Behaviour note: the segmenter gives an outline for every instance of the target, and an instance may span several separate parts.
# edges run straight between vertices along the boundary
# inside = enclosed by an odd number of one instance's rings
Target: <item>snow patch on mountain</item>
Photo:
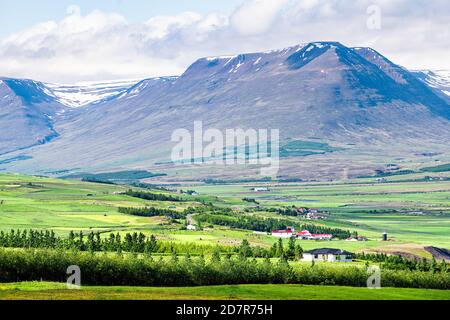
[[[450,97],[450,70],[419,70],[413,72],[415,75],[429,86],[440,91],[447,96]]]
[[[123,80],[119,81],[89,82],[84,82],[71,85],[63,84],[45,84],[50,89],[53,96],[56,97],[59,102],[68,107],[73,108],[79,108],[91,104],[95,104],[123,93],[136,84],[139,80]]]

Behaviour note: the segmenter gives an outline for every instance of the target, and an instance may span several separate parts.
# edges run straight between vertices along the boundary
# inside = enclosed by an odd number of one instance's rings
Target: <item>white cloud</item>
[[[247,0],[230,15],[215,13],[203,15],[193,12],[185,12],[177,15],[149,17],[147,21],[140,23],[130,23],[120,14],[95,11],[84,14],[76,7],[70,8],[66,17],[60,21],[48,21],[11,35],[0,41],[0,76],[24,77],[53,82],[67,82],[127,78],[142,78],[151,76],[180,74],[191,63],[199,57],[274,49],[305,42],[324,40],[340,41],[349,46],[370,45],[395,62],[410,68],[450,69],[449,52],[450,24],[447,14],[450,8],[450,2],[443,0],[337,0],[333,1],[319,0]],[[382,22],[380,31],[367,29],[367,8],[374,4],[380,6]]]
[[[289,0],[248,0],[231,16],[231,22],[234,28],[236,28],[241,35],[256,35],[267,31],[275,21],[279,12]]]

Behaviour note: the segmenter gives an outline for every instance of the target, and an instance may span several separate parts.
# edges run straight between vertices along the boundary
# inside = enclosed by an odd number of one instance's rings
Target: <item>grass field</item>
[[[247,238],[254,245],[271,246],[277,239],[247,230],[240,230],[217,226],[199,231],[180,230],[180,227],[169,223],[168,219],[161,217],[146,218],[120,214],[116,208],[123,206],[153,206],[161,208],[176,206],[178,210],[198,205],[194,200],[201,199],[222,206],[237,208],[251,207],[251,203],[241,201],[246,197],[255,198],[261,205],[269,207],[296,206],[314,207],[331,213],[330,218],[324,221],[314,222],[328,226],[357,231],[372,240],[365,242],[334,241],[330,243],[302,241],[301,245],[306,249],[328,246],[354,251],[366,249],[371,250],[403,251],[420,256],[430,257],[422,248],[427,245],[450,248],[450,181],[375,183],[366,178],[347,182],[263,184],[269,186],[270,191],[257,193],[250,189],[256,185],[250,184],[188,186],[182,188],[196,190],[199,194],[189,202],[175,203],[148,201],[117,194],[126,190],[126,186],[109,185],[65,180],[4,174],[0,174],[0,229],[5,231],[18,228],[51,229],[60,234],[65,235],[71,230],[96,231],[132,232],[137,231],[147,234],[154,234],[161,240],[234,245]],[[381,242],[380,238],[382,232],[388,232],[391,242]],[[262,212],[257,214],[275,217],[281,217],[271,213]]]
[[[231,185],[209,185],[193,187],[199,193],[207,195],[216,195],[222,200],[237,204],[239,200],[246,197],[256,199],[262,206],[301,206],[320,209],[331,213],[330,219],[319,223],[324,225],[354,230],[375,240],[379,240],[383,232],[388,232],[392,241],[389,245],[398,244],[432,245],[450,248],[450,185],[450,181],[407,182],[375,183],[366,179],[342,183],[333,182],[327,183],[309,183],[265,184],[270,188],[269,192],[255,192],[250,189],[255,186],[251,184]],[[357,244],[340,243],[339,246],[345,249],[383,247],[386,243],[369,243]]]
[[[30,282],[24,283],[0,284],[0,300],[126,300],[450,300],[450,292],[442,290],[409,289],[389,288],[374,289],[347,287],[288,285],[237,285],[202,287],[173,288],[137,287],[83,287],[79,290],[68,290],[65,284],[53,283]]]
[[[148,235],[153,234],[160,240],[211,245],[237,245],[247,238],[251,244],[268,248],[278,240],[270,235],[220,226],[211,226],[195,231],[182,230],[180,221],[176,223],[165,217],[139,217],[118,213],[118,207],[135,207],[152,206],[160,208],[176,207],[179,212],[190,206],[198,206],[200,200],[241,211],[254,205],[241,199],[254,198],[263,206],[269,208],[296,206],[310,207],[329,212],[328,220],[310,221],[295,217],[280,216],[272,212],[264,211],[253,213],[261,216],[286,219],[300,223],[312,223],[354,231],[369,238],[367,242],[354,242],[335,240],[330,242],[312,241],[299,241],[300,245],[306,250],[322,247],[338,248],[353,252],[366,251],[378,251],[392,253],[406,253],[421,257],[431,258],[424,246],[450,248],[450,181],[391,181],[387,183],[375,183],[367,178],[344,182],[312,183],[259,183],[258,186],[269,186],[270,192],[255,192],[250,189],[258,185],[248,183],[228,185],[183,185],[181,189],[198,191],[198,195],[193,197],[185,196],[188,201],[179,203],[154,201],[147,201],[120,194],[129,188],[124,186],[5,174],[0,174],[0,232],[12,229],[32,229],[53,230],[64,237],[69,231],[132,232],[141,232]],[[80,290],[67,290],[64,284],[48,283],[19,283],[15,284],[0,284],[0,299],[219,299],[370,299],[450,299],[449,291],[411,289],[385,288],[380,290],[340,287],[287,285],[252,285],[182,288],[84,287]],[[388,232],[390,241],[384,242],[380,240],[382,232]],[[339,264],[329,267],[345,267]],[[292,265],[303,266],[301,262]]]

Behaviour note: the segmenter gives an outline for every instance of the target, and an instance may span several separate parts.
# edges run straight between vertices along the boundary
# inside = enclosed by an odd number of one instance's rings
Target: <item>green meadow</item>
[[[272,245],[276,240],[270,236],[249,231],[216,226],[198,231],[181,230],[180,226],[172,223],[165,217],[142,217],[120,214],[117,207],[133,207],[152,206],[160,208],[174,207],[179,211],[200,205],[197,201],[202,200],[221,206],[244,209],[255,205],[241,200],[245,198],[254,198],[261,206],[274,207],[303,206],[329,212],[329,218],[311,223],[356,231],[368,237],[370,241],[363,242],[334,241],[330,243],[302,241],[302,246],[306,249],[328,246],[357,251],[364,249],[384,248],[417,253],[427,256],[420,247],[427,246],[450,247],[450,181],[376,183],[372,181],[364,183],[367,179],[347,182],[263,184],[270,188],[270,192],[255,192],[251,190],[256,185],[250,184],[216,185],[194,185],[181,188],[196,190],[199,194],[195,197],[190,197],[191,201],[175,203],[143,200],[119,194],[127,190],[127,186],[111,185],[68,180],[0,174],[0,230],[21,229],[50,229],[64,236],[70,231],[132,232],[136,231],[155,235],[165,240],[211,244],[236,244],[246,237],[251,243],[266,246]],[[299,218],[282,217],[273,213],[259,212],[261,216],[297,220]],[[382,232],[387,232],[391,241],[380,242]],[[312,221],[301,221],[308,224]]]
[[[375,290],[366,288],[298,285],[234,285],[222,286],[169,288],[165,287],[83,287],[79,290],[68,290],[65,284],[41,282],[0,284],[0,300],[112,300],[450,300],[450,292],[443,290],[411,289],[399,288],[383,288]]]
[[[261,217],[282,219],[301,224],[313,224],[353,231],[367,237],[368,241],[356,241],[334,240],[330,242],[297,240],[304,250],[327,247],[347,250],[353,252],[380,252],[412,255],[418,257],[431,258],[431,254],[424,249],[428,246],[450,249],[450,181],[390,181],[386,183],[377,183],[371,179],[359,179],[342,182],[275,183],[207,184],[187,184],[176,188],[184,190],[195,190],[198,194],[192,196],[176,194],[186,200],[182,202],[150,201],[123,195],[129,186],[4,174],[0,174],[0,232],[17,229],[54,230],[59,236],[66,237],[70,231],[99,232],[106,235],[111,232],[118,233],[141,232],[147,235],[155,235],[158,240],[205,245],[238,246],[246,238],[252,246],[269,248],[279,240],[268,234],[223,226],[206,224],[197,230],[191,231],[181,227],[187,222],[161,216],[143,217],[118,213],[118,207],[154,207],[164,209],[170,208],[181,212],[190,207],[202,206],[202,201],[220,207],[230,208],[239,214],[249,214]],[[374,291],[363,288],[312,286],[253,285],[188,288],[83,287],[80,291],[66,290],[64,285],[52,283],[20,283],[16,284],[0,284],[0,299],[266,299],[450,299],[448,292],[436,290],[386,288]],[[315,208],[328,215],[325,220],[308,220],[298,217],[282,216],[267,209],[293,206]],[[244,201],[244,197],[253,199],[266,210],[254,211],[256,203]],[[268,187],[268,192],[254,192],[253,187]],[[388,232],[389,241],[381,241],[382,232]],[[141,189],[145,191],[172,194],[168,191]],[[292,265],[302,266],[301,261]]]

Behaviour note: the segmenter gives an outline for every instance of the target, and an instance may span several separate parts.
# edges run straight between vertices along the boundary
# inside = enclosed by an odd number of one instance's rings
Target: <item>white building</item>
[[[332,234],[312,234],[311,236],[306,239],[310,240],[313,240],[328,241],[332,240],[333,236]]]
[[[297,238],[305,240],[328,240],[326,241],[332,240],[333,236],[332,234],[311,234],[308,230],[304,230],[298,233],[297,234]]]
[[[269,192],[270,190],[269,188],[265,187],[258,187],[251,189],[256,192]]]
[[[303,261],[308,261],[313,262],[311,261],[334,262],[352,262],[352,253],[343,250],[337,249],[321,248],[323,249],[316,249],[303,253]]]
[[[189,225],[185,228],[188,230],[193,230],[191,231],[196,230],[196,226],[192,225]]]
[[[306,239],[311,236],[311,234],[308,230],[304,230],[302,231],[297,234],[297,238],[302,239]]]
[[[272,235],[273,237],[282,238],[290,238],[294,236],[295,234],[295,229],[291,227],[287,227],[287,229],[285,230],[274,230],[272,231]]]

